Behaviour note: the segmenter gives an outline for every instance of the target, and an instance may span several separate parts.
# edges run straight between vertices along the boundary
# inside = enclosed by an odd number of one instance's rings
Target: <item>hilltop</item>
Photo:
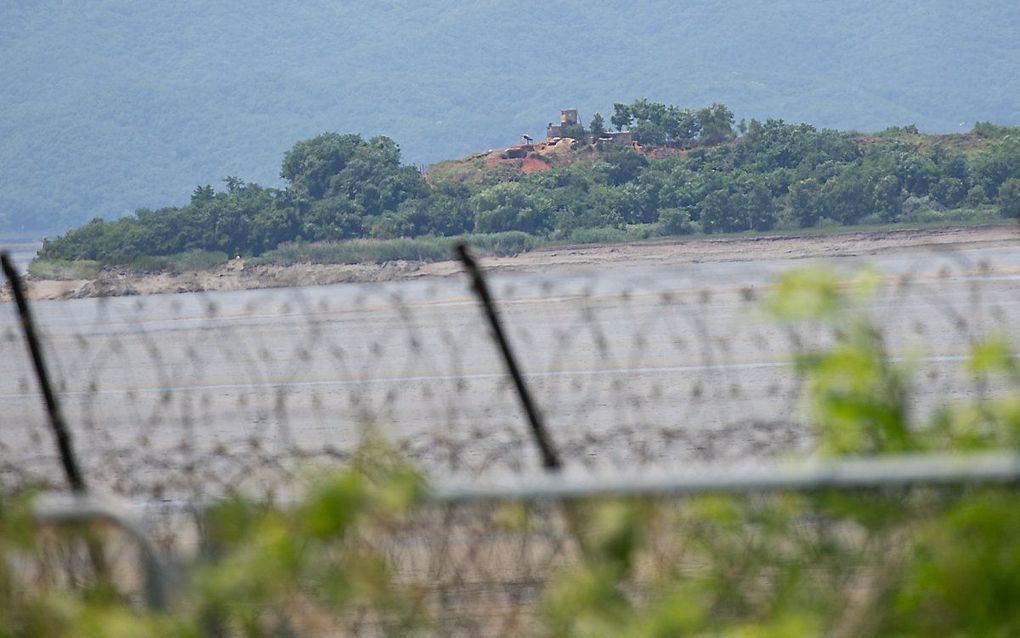
[[[578,164],[590,164],[606,158],[615,146],[607,144],[600,146],[589,141],[570,138],[554,138],[525,143],[513,143],[506,146],[471,153],[461,158],[442,160],[426,167],[425,174],[432,183],[448,181],[465,184],[477,185],[520,180],[523,176]],[[990,138],[972,132],[944,134],[925,134],[894,127],[889,134],[852,134],[848,137],[861,147],[886,142],[892,137],[916,151],[927,151],[936,146],[961,152],[965,156],[971,156],[990,146]],[[675,157],[686,157],[690,149],[629,143],[622,146],[652,161]],[[726,145],[736,144],[736,139]]]
[[[243,255],[267,264],[307,262],[344,263],[399,260],[432,261],[446,258],[453,243],[466,240],[495,254],[511,254],[553,242],[599,243],[670,236],[903,223],[985,222],[1020,215],[1020,129],[979,122],[969,134],[923,135],[914,127],[892,127],[871,136],[773,120],[734,123],[733,113],[722,103],[692,109],[643,99],[615,103],[609,121],[597,112],[586,127],[575,109],[562,110],[559,123],[549,123],[544,140],[523,134],[519,143],[435,165],[426,172],[401,162],[401,150],[394,139],[328,132],[297,142],[284,155],[280,171],[288,185],[281,189],[229,177],[222,191],[206,185],[195,188],[187,205],[137,210],[134,215],[109,222],[97,219],[42,245],[35,272],[125,265],[136,270],[203,269]]]

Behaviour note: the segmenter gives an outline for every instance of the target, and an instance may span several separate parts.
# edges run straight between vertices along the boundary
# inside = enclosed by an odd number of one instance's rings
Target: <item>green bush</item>
[[[311,243],[297,242],[284,244],[250,261],[254,264],[267,264],[286,265],[298,263],[336,264],[377,263],[398,260],[430,262],[453,259],[453,246],[460,242],[466,242],[475,250],[483,254],[499,256],[515,255],[535,247],[540,243],[536,237],[520,231],[508,231],[499,233],[462,235],[453,237],[439,237],[429,236],[413,238],[381,239],[358,239],[341,242],[323,242]]]
[[[677,208],[667,208],[659,211],[659,221],[662,227],[664,234],[671,235],[685,235],[695,232],[695,226],[691,219],[689,211]]]
[[[1020,218],[1020,178],[1009,178],[1003,182],[999,189],[998,196],[998,202],[1000,215],[1005,218]]]
[[[650,222],[644,223],[627,224],[626,231],[632,240],[644,240],[658,237],[662,237],[665,233],[660,222]]]
[[[507,232],[485,234],[481,233],[462,235],[453,239],[450,245],[460,242],[465,242],[473,248],[483,253],[498,256],[510,256],[522,253],[537,247],[542,243],[540,239],[527,233],[519,231],[505,231]]]
[[[902,211],[912,223],[937,222],[942,217],[928,212],[946,206],[962,212],[996,201],[1003,186],[1020,177],[1020,146],[1014,129],[981,123],[974,130],[985,139],[959,136],[951,141],[967,144],[967,153],[954,149],[945,136],[921,136],[911,127],[895,127],[865,142],[853,134],[775,120],[749,122],[745,134],[735,139],[732,113],[723,105],[694,110],[643,100],[615,105],[614,124],[632,127],[635,138],[660,148],[643,152],[616,144],[585,149],[548,165],[549,170],[524,175],[518,162],[488,162],[479,156],[433,166],[427,179],[414,167],[400,164],[400,149],[393,140],[327,133],[297,143],[285,155],[281,173],[289,183],[285,189],[266,188],[228,176],[221,192],[208,185],[195,188],[187,205],[156,210],[140,209],[132,215],[109,223],[97,218],[42,245],[39,255],[44,259],[93,260],[102,264],[150,269],[191,269],[191,264],[148,260],[200,251],[258,256],[287,244],[331,243],[370,238],[395,242],[307,252],[279,251],[266,259],[309,259],[333,262],[437,259],[442,244],[433,237],[523,231],[541,241],[619,241],[625,236],[610,229],[625,229],[634,238],[629,225],[660,222],[659,234],[726,233],[800,228],[829,227],[852,225],[877,213],[884,222],[900,222]],[[495,241],[501,254],[535,245],[516,239]]]
[[[120,636],[126,637],[270,636],[313,635],[322,630],[322,619],[345,613],[375,614],[385,635],[405,633],[420,621],[411,600],[400,590],[394,572],[384,556],[362,540],[371,530],[391,525],[423,498],[425,486],[421,476],[373,439],[366,440],[347,469],[326,475],[314,483],[297,506],[285,510],[237,499],[218,502],[205,515],[205,542],[215,550],[180,575],[168,612],[140,611],[127,599],[118,598],[112,583],[104,577],[73,592],[27,586],[7,558],[42,549],[46,541],[30,517],[25,500],[0,497],[0,568],[0,636],[67,637]],[[82,528],[62,528],[66,543],[85,536]]]
[[[571,231],[567,236],[566,241],[571,243],[586,244],[615,243],[627,241],[633,238],[631,234],[627,230],[609,227],[603,228],[581,228]]]
[[[56,280],[95,279],[101,269],[101,264],[93,260],[84,260],[72,261],[57,259],[46,259],[34,258],[28,267],[29,274],[39,279]]]
[[[835,491],[738,496],[699,495],[677,506],[641,499],[589,500],[571,505],[565,514],[573,526],[581,559],[550,582],[543,595],[543,616],[548,636],[653,636],[698,635],[752,636],[851,635],[857,636],[1016,635],[1020,628],[1020,498],[1014,486],[958,489],[927,486],[915,490]],[[967,367],[970,374],[999,376],[1010,390],[994,399],[944,407],[929,424],[911,423],[911,367],[890,357],[879,333],[860,309],[877,287],[877,274],[865,271],[844,282],[827,270],[805,269],[783,274],[762,306],[781,324],[815,326],[837,336],[833,344],[796,353],[797,368],[806,385],[812,421],[822,453],[837,456],[935,450],[952,451],[1020,447],[1020,365],[1003,339],[991,337],[975,344]]]

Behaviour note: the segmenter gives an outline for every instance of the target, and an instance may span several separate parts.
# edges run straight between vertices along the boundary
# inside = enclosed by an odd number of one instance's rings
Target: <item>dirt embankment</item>
[[[539,249],[512,257],[487,258],[484,265],[490,270],[524,272],[577,271],[645,266],[666,266],[686,263],[818,258],[875,254],[884,252],[1007,246],[1020,246],[1020,226],[1008,225],[841,233],[832,235],[770,236],[747,238],[674,240],[621,244],[560,246]],[[431,276],[450,276],[460,272],[459,263],[452,261],[430,263],[398,261],[381,264],[299,264],[286,266],[246,265],[241,259],[207,271],[173,274],[142,274],[104,269],[95,280],[52,281],[27,278],[29,296],[36,300],[122,295],[234,290],[334,284],[349,282],[380,282]],[[0,300],[10,300],[9,292],[6,288],[0,292]]]

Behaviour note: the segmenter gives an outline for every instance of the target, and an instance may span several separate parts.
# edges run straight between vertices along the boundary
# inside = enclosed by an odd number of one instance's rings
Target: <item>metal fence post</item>
[[[50,380],[40,341],[36,332],[31,310],[24,293],[21,279],[8,254],[4,251],[0,256],[3,271],[10,284],[18,310],[23,332],[29,349],[35,371],[43,396],[49,419],[50,425],[56,441],[62,465],[68,482],[73,491],[83,494],[86,490],[86,484],[74,451],[71,434],[66,425]]]
[[[465,266],[472,282],[472,288],[478,297],[499,347],[508,372],[513,380],[518,396],[529,423],[535,442],[539,449],[544,467],[547,471],[556,472],[562,468],[562,464],[547,432],[543,420],[523,377],[502,326],[498,313],[479,265],[469,251],[466,243],[459,243],[455,249],[460,260]]]

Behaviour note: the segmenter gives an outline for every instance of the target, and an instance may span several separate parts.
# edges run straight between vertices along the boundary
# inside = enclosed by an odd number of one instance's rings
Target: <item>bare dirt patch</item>
[[[523,160],[521,169],[524,174],[529,174],[549,170],[552,168],[550,165],[538,159],[532,157],[528,157]]]
[[[1015,223],[1006,225],[954,227],[935,229],[873,231],[842,233],[827,235],[797,235],[715,239],[666,240],[652,242],[550,247],[508,258],[493,258],[486,261],[487,267],[514,270],[545,270],[551,268],[580,270],[597,269],[609,266],[620,267],[710,262],[819,258],[930,250],[935,248],[954,249],[1005,246],[1020,246],[1020,228]]]
[[[936,229],[854,232],[829,235],[748,237],[744,238],[672,240],[636,243],[560,246],[539,249],[511,257],[486,258],[486,269],[513,272],[577,272],[647,266],[667,266],[688,263],[819,258],[944,249],[1020,246],[1020,226],[1009,224],[993,226],[955,227]],[[31,299],[49,299],[304,286],[354,282],[379,282],[414,278],[451,276],[460,273],[460,264],[454,260],[432,263],[397,261],[380,264],[299,264],[286,266],[246,265],[243,260],[234,260],[213,270],[178,274],[140,274],[106,269],[93,281],[53,281],[28,278],[27,285]],[[0,292],[0,300],[10,300],[9,292],[6,288]]]

